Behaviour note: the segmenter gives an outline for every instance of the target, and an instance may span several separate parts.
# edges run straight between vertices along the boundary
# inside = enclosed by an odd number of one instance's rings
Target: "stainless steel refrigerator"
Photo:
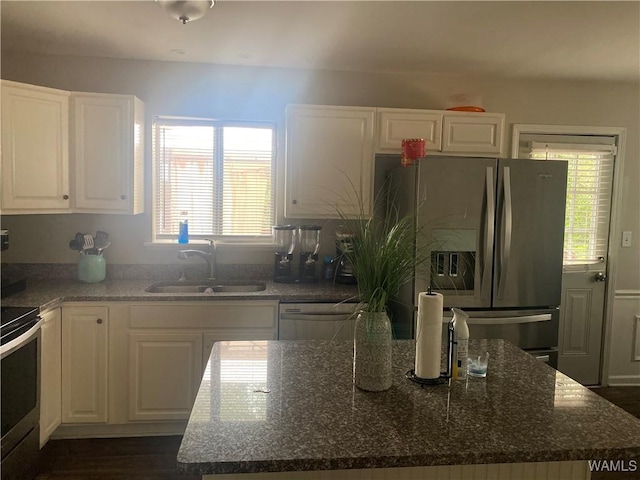
[[[561,292],[567,172],[567,162],[507,159],[448,157],[426,157],[410,167],[397,167],[390,172],[391,180],[396,187],[396,200],[402,214],[414,214],[418,228],[417,250],[421,251],[425,260],[417,265],[413,284],[408,286],[393,307],[392,313],[396,334],[399,338],[413,337],[417,294],[429,288],[444,295],[445,312],[455,306],[470,312],[471,338],[505,338],[525,349],[536,350],[541,358],[555,365]]]

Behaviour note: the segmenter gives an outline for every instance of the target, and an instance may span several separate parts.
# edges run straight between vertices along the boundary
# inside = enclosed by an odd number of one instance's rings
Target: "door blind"
[[[612,144],[593,144],[531,141],[530,145],[529,158],[537,159],[568,161],[568,176],[564,242],[564,265],[586,265],[603,263],[607,253],[614,161],[616,147]]]
[[[156,117],[154,121],[154,141],[155,235],[157,239],[177,239],[179,223],[183,217],[188,218],[190,235],[195,237],[222,236],[257,237],[270,235],[274,217],[274,192],[273,177],[275,153],[273,125],[229,123],[211,120]]]

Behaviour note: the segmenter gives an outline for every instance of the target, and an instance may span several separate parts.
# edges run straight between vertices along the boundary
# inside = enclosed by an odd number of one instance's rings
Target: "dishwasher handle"
[[[307,321],[345,321],[354,318],[353,314],[347,313],[280,313],[280,320]]]

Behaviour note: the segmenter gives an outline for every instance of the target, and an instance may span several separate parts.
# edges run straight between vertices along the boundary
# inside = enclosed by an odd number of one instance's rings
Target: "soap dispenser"
[[[453,313],[454,346],[452,379],[465,379],[467,371],[467,363],[469,340],[469,330],[467,320],[470,316],[460,309],[454,307],[450,309]]]

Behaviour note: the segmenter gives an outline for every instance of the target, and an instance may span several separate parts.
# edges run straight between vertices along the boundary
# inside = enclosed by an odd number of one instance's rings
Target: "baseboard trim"
[[[103,438],[122,437],[156,436],[173,435],[183,435],[186,427],[186,422],[175,422],[171,423],[128,424],[114,425],[91,425],[87,424],[81,425],[60,425],[51,436],[51,439]]]
[[[609,376],[608,381],[608,386],[640,386],[640,375],[616,375],[612,376]]]

